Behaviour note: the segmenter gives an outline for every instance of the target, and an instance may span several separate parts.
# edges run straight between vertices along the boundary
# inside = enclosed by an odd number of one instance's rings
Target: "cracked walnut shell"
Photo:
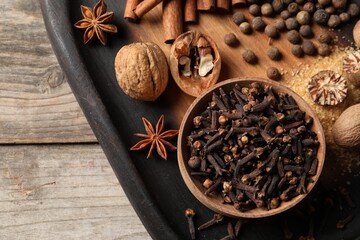
[[[171,48],[169,60],[170,70],[173,78],[181,90],[189,95],[196,97],[198,96],[210,88],[217,82],[221,68],[221,60],[217,45],[208,35],[199,32],[189,31],[182,34],[176,39]]]
[[[336,105],[342,102],[346,98],[348,89],[347,86],[346,79],[339,74],[333,71],[329,70],[323,70],[314,75],[311,79],[308,84],[308,89],[310,94],[313,101],[320,105]]]
[[[148,101],[155,101],[164,91],[168,83],[168,66],[165,54],[163,52],[157,44],[149,42],[139,42],[131,44],[122,47],[117,54],[115,60],[115,70],[117,81],[119,85],[126,95],[137,100]]]

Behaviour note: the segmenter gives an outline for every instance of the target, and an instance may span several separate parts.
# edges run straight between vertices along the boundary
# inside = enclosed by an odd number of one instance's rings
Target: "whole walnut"
[[[115,70],[117,81],[119,85],[126,95],[137,100],[150,101],[156,100],[164,91],[168,83],[168,77],[169,77],[167,60],[165,55],[157,44],[150,42],[137,42],[122,47],[118,52],[115,59]]]

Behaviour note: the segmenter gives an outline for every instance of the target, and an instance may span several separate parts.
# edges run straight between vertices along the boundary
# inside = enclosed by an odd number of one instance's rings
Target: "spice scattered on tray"
[[[151,123],[147,119],[143,117],[142,119],[144,126],[145,130],[147,134],[137,133],[133,135],[144,138],[146,139],[140,141],[133,146],[130,150],[141,150],[146,148],[150,145],[150,149],[146,158],[150,158],[155,147],[156,147],[158,153],[163,159],[167,160],[167,153],[166,146],[171,150],[176,150],[176,147],[167,141],[174,137],[178,134],[178,130],[168,130],[163,133],[164,127],[164,115],[161,116],[156,125],[155,130]]]
[[[114,12],[107,12],[107,6],[103,0],[99,0],[101,1],[97,2],[93,9],[83,5],[80,5],[82,15],[83,15],[84,19],[80,20],[74,24],[75,27],[81,29],[85,29],[84,37],[83,38],[84,44],[91,42],[96,36],[102,44],[106,46],[107,40],[107,33],[117,33],[117,27],[109,22],[113,21]]]

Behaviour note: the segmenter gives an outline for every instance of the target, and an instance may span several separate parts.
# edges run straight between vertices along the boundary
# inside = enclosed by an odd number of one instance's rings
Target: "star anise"
[[[150,157],[156,145],[157,152],[163,159],[167,160],[167,155],[166,146],[171,150],[175,150],[177,148],[168,141],[166,141],[172,138],[178,134],[178,130],[168,130],[163,133],[164,123],[164,115],[161,116],[156,125],[155,130],[152,125],[147,119],[143,117],[142,120],[147,134],[137,133],[133,134],[136,136],[141,137],[146,139],[140,141],[133,146],[130,150],[141,150],[151,145],[150,149],[146,158]]]
[[[112,12],[107,12],[107,7],[103,0],[99,0],[94,7],[93,10],[86,6],[80,5],[81,11],[84,19],[80,20],[73,25],[76,27],[82,29],[86,29],[84,35],[84,44],[86,44],[92,40],[93,40],[95,36],[98,38],[103,45],[106,45],[107,37],[106,33],[117,33],[117,26],[108,23],[113,19],[114,13]]]

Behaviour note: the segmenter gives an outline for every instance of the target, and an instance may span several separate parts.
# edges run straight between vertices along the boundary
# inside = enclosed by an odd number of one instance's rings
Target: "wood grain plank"
[[[100,146],[96,144],[92,145],[56,145],[0,146],[0,153],[2,160],[0,164],[0,235],[2,239],[140,239],[151,239],[135,213],[119,184]]]
[[[74,96],[60,67],[54,54],[47,36],[38,0],[21,1],[3,0],[0,4],[0,12],[2,16],[0,20],[0,133],[0,143],[41,143],[64,142],[96,142],[96,139]]]

